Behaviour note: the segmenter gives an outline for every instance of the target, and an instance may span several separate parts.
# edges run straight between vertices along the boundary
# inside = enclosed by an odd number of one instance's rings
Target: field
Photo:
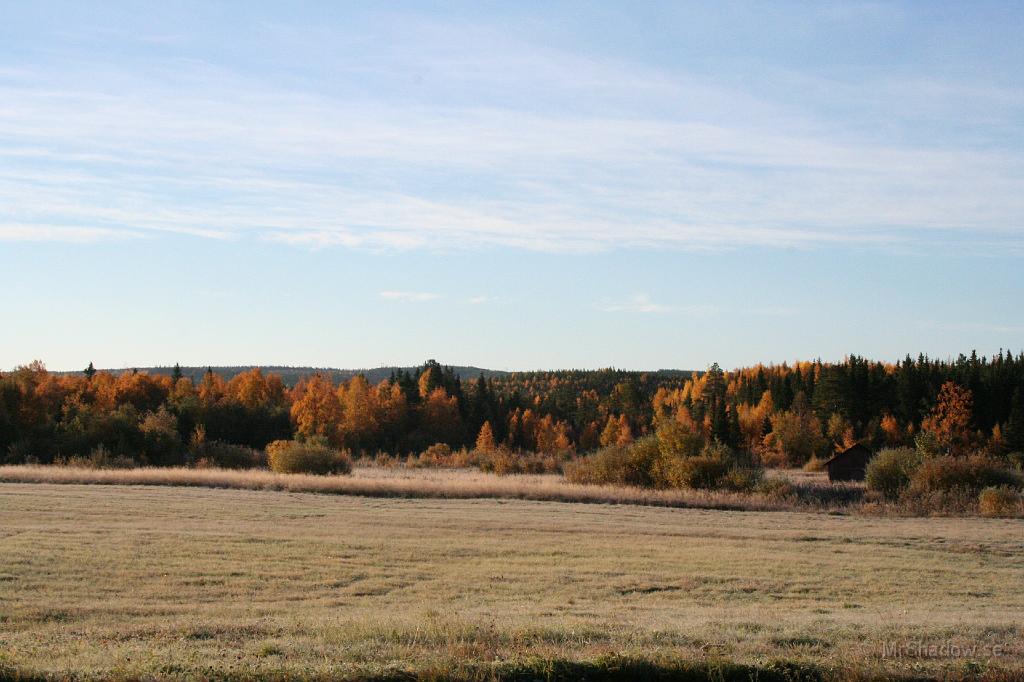
[[[657,490],[626,486],[585,485],[568,483],[563,476],[547,474],[500,476],[471,469],[448,469],[358,466],[350,476],[328,476],[274,473],[264,469],[231,470],[176,467],[169,468],[97,469],[43,465],[0,466],[0,482],[25,483],[71,483],[211,487],[385,497],[404,497],[462,499],[486,498],[595,503],[609,503],[713,509],[754,510],[815,509],[829,511],[863,509],[857,484],[829,485],[822,474],[796,471],[772,472],[773,476],[783,477],[797,485],[808,499],[780,498],[757,494],[732,493],[725,491],[685,489]]]
[[[976,672],[1009,679],[1024,671],[1024,526],[1019,520],[878,518],[811,513],[719,511],[511,500],[370,498],[261,490],[3,483],[0,491],[0,674],[132,678],[149,676],[249,678],[255,675],[385,677],[409,673],[426,677],[557,676],[559,670],[605,672],[642,660],[663,672],[696,665],[721,674],[802,670],[842,679],[894,674],[955,677]],[[884,649],[895,642],[901,657]]]

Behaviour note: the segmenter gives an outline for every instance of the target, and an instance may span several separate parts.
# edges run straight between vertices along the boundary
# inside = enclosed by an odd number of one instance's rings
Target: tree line
[[[770,465],[800,465],[858,441],[874,448],[915,444],[921,439],[946,452],[983,448],[996,452],[1024,451],[1024,356],[1001,351],[991,358],[962,355],[954,360],[934,360],[922,355],[889,364],[852,355],[837,363],[816,361],[753,366],[725,372],[717,364],[701,372],[632,372],[612,369],[514,373],[463,380],[457,372],[432,360],[413,370],[399,369],[375,384],[361,374],[339,382],[326,373],[313,373],[287,385],[278,374],[253,368],[227,379],[211,370],[195,381],[177,369],[169,374],[96,371],[91,365],[79,374],[51,373],[39,361],[0,374],[0,459],[8,463],[49,462],[101,451],[157,466],[188,464],[217,443],[260,450],[275,440],[313,441],[358,455],[419,453],[438,443],[454,449],[478,447],[573,456],[607,446],[624,446],[667,425],[683,447],[700,448],[712,443],[750,454]]]

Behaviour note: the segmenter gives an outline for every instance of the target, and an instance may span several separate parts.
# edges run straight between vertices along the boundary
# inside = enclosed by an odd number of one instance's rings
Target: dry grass
[[[264,470],[238,470],[171,468],[99,469],[35,465],[0,466],[0,482],[27,483],[180,486],[266,490],[380,497],[467,499],[483,498],[658,506],[730,510],[769,511],[811,509],[837,511],[849,509],[849,503],[836,493],[851,492],[849,486],[830,486],[817,475],[817,482],[809,483],[811,476],[804,474],[796,485],[803,486],[804,500],[792,497],[699,490],[652,490],[633,487],[570,484],[560,475],[524,475],[502,476],[470,470],[357,467],[352,476],[324,476],[274,473]]]
[[[964,672],[1003,670],[1006,679],[1024,675],[1024,524],[1017,520],[876,518],[808,513],[760,513],[502,500],[379,499],[284,492],[152,487],[0,484],[0,670],[99,677],[371,676],[406,672],[462,677],[529,661],[595,662],[616,656],[715,663],[727,660],[759,666],[778,658],[815,666],[844,679],[896,674],[960,677]],[[979,648],[960,657],[883,658],[882,642]],[[400,475],[357,483],[402,484]]]

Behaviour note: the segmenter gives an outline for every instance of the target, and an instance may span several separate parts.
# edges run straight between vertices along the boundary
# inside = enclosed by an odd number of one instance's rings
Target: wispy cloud
[[[607,312],[652,313],[666,313],[678,310],[676,307],[653,302],[648,294],[637,294],[626,299],[618,300],[604,300],[595,305],[598,309]]]
[[[176,59],[141,72],[127,65],[87,64],[88,75],[45,68],[0,70],[0,239],[15,239],[28,228],[47,238],[81,239],[76,224],[114,232],[172,232],[219,239],[250,236],[300,247],[389,249],[509,247],[552,252],[582,252],[629,248],[711,249],[843,245],[885,248],[971,242],[996,250],[1024,233],[1024,157],[1013,147],[863,134],[820,113],[830,105],[850,105],[872,131],[902,84],[908,86],[887,126],[911,128],[926,104],[971,130],[974,116],[1019,133],[1020,94],[986,86],[882,77],[852,86],[786,72],[778,77],[786,89],[777,96],[729,87],[699,75],[580,55],[517,41],[494,30],[423,22],[409,39],[335,64],[344,77],[322,83],[313,72],[303,86],[286,86],[207,63]],[[267,39],[298,48],[301,35],[328,42],[338,36],[270,25]],[[435,96],[408,93],[408,73],[429,73]],[[980,93],[984,93],[984,113],[958,103]],[[808,100],[797,105],[785,92],[800,91]]]
[[[789,306],[777,306],[769,305],[752,308],[748,310],[749,313],[760,316],[771,317],[793,317],[799,315],[801,311],[797,308]]]
[[[112,240],[134,239],[147,236],[136,231],[95,227],[61,226],[34,224],[30,225],[6,224],[0,223],[0,241],[51,242],[85,243]]]
[[[918,326],[924,329],[944,332],[978,334],[990,334],[994,333],[1005,334],[1024,334],[1024,325],[1016,324],[1008,324],[997,322],[982,322],[958,320],[940,321],[919,321]]]
[[[380,297],[391,300],[407,302],[423,302],[432,301],[440,298],[439,294],[428,292],[400,291],[379,291]]]
[[[493,301],[493,297],[480,295],[474,296],[468,298],[466,302],[472,305],[479,305]]]

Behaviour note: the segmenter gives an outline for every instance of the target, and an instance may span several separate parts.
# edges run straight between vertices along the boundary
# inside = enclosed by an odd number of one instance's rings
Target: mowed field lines
[[[282,492],[193,488],[26,484],[0,484],[0,670],[96,677],[305,675],[371,676],[400,671],[457,675],[466,670],[497,670],[510,661],[595,661],[618,657],[764,664],[777,659],[810,663],[843,678],[851,672],[937,674],[995,670],[1024,671],[1024,521],[975,519],[901,519],[786,512],[741,512],[508,500],[455,500],[352,497]],[[914,658],[922,646],[963,648]],[[884,656],[883,644],[906,646],[901,657]]]

